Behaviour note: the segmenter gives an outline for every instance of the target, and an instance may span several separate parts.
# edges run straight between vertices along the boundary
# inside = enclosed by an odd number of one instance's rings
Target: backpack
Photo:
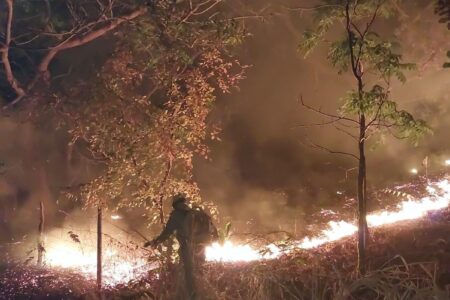
[[[211,217],[202,209],[197,206],[189,211],[187,218],[189,231],[189,235],[191,239],[194,243],[201,244],[205,244],[210,243],[217,239],[218,239],[218,235],[217,230],[212,221]]]

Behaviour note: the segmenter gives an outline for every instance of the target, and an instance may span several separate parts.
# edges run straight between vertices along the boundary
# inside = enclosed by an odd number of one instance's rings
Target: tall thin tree
[[[300,48],[306,55],[320,43],[325,40],[325,36],[332,27],[339,27],[344,33],[344,38],[335,40],[328,44],[328,58],[340,74],[349,71],[355,82],[355,88],[347,94],[337,114],[324,112],[307,104],[302,100],[302,105],[316,113],[331,119],[319,125],[331,124],[356,142],[356,151],[351,153],[332,150],[326,147],[312,143],[316,147],[331,153],[343,154],[356,159],[358,174],[357,178],[358,252],[358,270],[360,274],[365,274],[366,250],[366,245],[368,237],[367,217],[367,177],[366,148],[369,139],[378,134],[389,134],[401,138],[410,138],[415,144],[426,133],[430,131],[425,122],[421,120],[417,120],[409,113],[403,110],[399,110],[396,102],[392,100],[390,95],[391,83],[395,78],[403,83],[406,79],[404,72],[413,69],[415,65],[402,62],[402,55],[395,50],[395,44],[382,38],[375,30],[375,23],[377,19],[390,17],[394,11],[393,5],[398,5],[397,0],[363,0],[359,1],[341,0],[326,0],[315,10],[316,30],[306,32]]]

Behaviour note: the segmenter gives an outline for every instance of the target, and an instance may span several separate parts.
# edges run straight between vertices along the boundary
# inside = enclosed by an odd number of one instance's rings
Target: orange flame
[[[427,212],[439,210],[448,207],[450,203],[450,183],[448,179],[444,179],[434,183],[430,183],[427,187],[428,196],[418,199],[409,199],[404,201],[397,205],[398,210],[392,211],[385,210],[372,213],[367,216],[368,227],[377,227],[407,220],[413,220],[425,216]],[[249,261],[275,258],[284,253],[288,253],[290,250],[283,250],[272,244],[269,245],[262,249],[255,249],[248,245],[234,245],[228,241],[224,245],[214,244],[206,248],[206,256],[208,261],[221,261],[226,262]],[[324,244],[350,236],[356,233],[358,229],[354,224],[342,220],[338,222],[332,221],[328,223],[329,228],[322,231],[320,235],[315,237],[306,237],[297,243],[297,247],[303,249],[315,248]],[[269,250],[270,255],[264,254],[263,253]]]
[[[95,247],[81,247],[81,245],[68,241],[66,242],[58,238],[47,243],[45,257],[45,265],[52,267],[70,269],[80,273],[88,279],[95,279],[97,272],[97,255]],[[145,259],[141,257],[133,256],[124,257],[125,254],[123,249],[115,249],[111,247],[107,247],[103,254],[103,262],[102,266],[103,280],[106,285],[113,286],[120,283],[126,283],[133,279],[145,274],[151,267]]]

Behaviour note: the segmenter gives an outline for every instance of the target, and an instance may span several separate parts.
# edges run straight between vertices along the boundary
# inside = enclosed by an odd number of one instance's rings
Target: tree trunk
[[[97,285],[98,291],[101,291],[102,285],[102,209],[99,205],[98,209],[97,218]]]
[[[359,138],[358,143],[359,157],[358,174],[357,189],[358,211],[358,271],[360,275],[364,275],[366,271],[366,244],[369,233],[366,218],[367,214],[366,181],[366,161],[365,154],[366,124],[365,114],[363,104],[364,99],[363,98],[364,87],[363,80],[363,66],[361,60],[361,48],[356,56],[354,49],[354,34],[351,28],[353,24],[351,20],[350,9],[351,0],[347,0],[345,6],[346,24],[349,52],[350,50],[350,59],[353,75],[357,82],[357,86],[359,106]]]
[[[361,114],[360,119],[360,133],[358,146],[359,148],[359,155],[358,178],[357,184],[358,212],[358,271],[361,275],[365,275],[366,246],[368,229],[367,224],[366,215],[367,217],[366,180],[366,169],[365,146],[365,118],[364,114]]]
[[[43,263],[43,255],[45,250],[44,245],[43,236],[45,219],[44,218],[44,206],[43,201],[40,201],[39,211],[40,213],[40,218],[38,228],[38,233],[37,252],[38,252],[37,259],[37,263],[40,267]]]

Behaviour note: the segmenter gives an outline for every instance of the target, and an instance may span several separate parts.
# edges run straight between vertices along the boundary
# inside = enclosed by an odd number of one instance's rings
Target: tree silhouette
[[[435,11],[435,12],[440,18],[439,22],[448,24],[447,25],[447,27],[450,31],[450,0],[438,0],[436,4]],[[444,68],[450,68],[450,62],[447,62],[444,64]],[[450,49],[447,53],[447,56],[450,60]]]
[[[374,24],[377,19],[389,17],[394,10],[390,1],[376,0],[355,1],[347,0],[325,0],[315,12],[316,28],[310,31],[306,31],[300,48],[306,55],[322,42],[328,46],[328,58],[332,65],[337,68],[339,73],[350,73],[354,79],[355,89],[348,92],[337,114],[326,113],[302,102],[303,106],[329,120],[319,125],[333,125],[339,131],[344,133],[355,142],[358,150],[353,153],[337,151],[312,143],[313,146],[331,153],[342,154],[356,160],[358,165],[357,190],[358,214],[358,269],[361,274],[365,273],[367,235],[368,231],[366,218],[367,212],[367,183],[366,146],[370,139],[379,134],[388,134],[402,139],[407,138],[416,143],[429,129],[424,121],[415,119],[411,114],[403,110],[399,110],[396,102],[391,99],[390,89],[391,83],[395,78],[403,83],[406,79],[404,72],[412,69],[415,65],[402,62],[402,55],[396,52],[394,43],[383,39],[381,35],[375,32]],[[326,40],[328,31],[337,26],[341,26],[345,33],[344,39]],[[376,80],[371,79],[374,75]]]

